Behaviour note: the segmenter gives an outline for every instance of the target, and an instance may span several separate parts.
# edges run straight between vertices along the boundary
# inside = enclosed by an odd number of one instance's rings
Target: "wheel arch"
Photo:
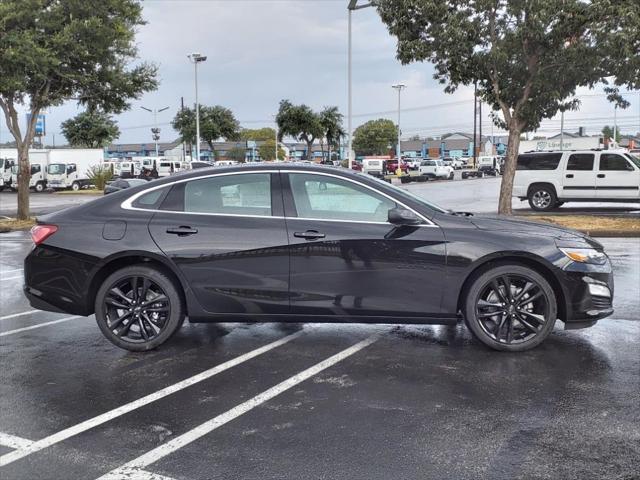
[[[543,186],[552,188],[554,193],[557,199],[558,197],[558,189],[556,185],[552,182],[548,181],[538,181],[532,183],[528,186],[527,193],[527,198],[529,198],[532,193],[532,190]]]
[[[187,285],[182,277],[169,262],[167,259],[159,255],[147,252],[133,252],[129,251],[113,255],[105,259],[97,268],[91,278],[87,292],[89,314],[93,313],[94,300],[100,286],[109,275],[122,268],[138,264],[154,267],[169,277],[175,283],[181,297],[185,314],[188,314],[187,289]]]
[[[464,311],[464,303],[469,289],[473,282],[477,278],[485,272],[499,266],[506,265],[521,265],[532,269],[544,277],[550,284],[556,297],[557,311],[558,319],[563,320],[567,318],[567,305],[565,292],[559,279],[549,266],[545,262],[543,258],[530,255],[523,252],[515,252],[505,255],[497,255],[486,257],[477,261],[472,270],[468,273],[463,282],[458,297],[456,305],[456,312]]]

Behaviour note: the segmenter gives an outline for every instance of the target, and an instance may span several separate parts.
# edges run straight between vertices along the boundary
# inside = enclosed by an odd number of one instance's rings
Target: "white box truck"
[[[103,163],[104,157],[104,152],[100,149],[54,149],[49,150],[47,174],[47,187],[55,189],[71,189],[76,191],[89,186],[91,182],[89,178],[89,172],[92,167],[99,166]]]
[[[4,157],[0,156],[0,192],[6,188],[10,188],[12,183],[12,171],[11,169],[16,162],[15,158]]]
[[[47,176],[48,154],[48,150],[30,150],[29,155],[29,161],[31,170],[31,174],[28,188],[33,189],[37,192],[41,192],[45,190],[47,186]],[[11,188],[16,189],[18,188],[18,176],[19,166],[17,160],[11,168]],[[17,158],[17,151],[14,150],[16,156]]]

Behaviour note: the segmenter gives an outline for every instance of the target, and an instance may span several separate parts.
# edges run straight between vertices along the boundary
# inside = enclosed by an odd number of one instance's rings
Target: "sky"
[[[194,69],[186,55],[196,51],[209,58],[199,66],[199,99],[202,104],[228,106],[244,128],[271,127],[280,99],[288,99],[295,103],[304,103],[318,110],[325,106],[337,105],[347,119],[347,0],[144,0],[143,14],[147,24],[139,28],[136,39],[140,60],[156,63],[159,68],[160,87],[156,91],[144,94],[141,99],[132,101],[130,110],[116,117],[121,133],[118,143],[151,143],[152,115],[141,108],[170,108],[157,116],[163,142],[178,138],[169,124],[179,107],[182,96],[186,106],[195,102]],[[402,93],[402,138],[435,136],[454,131],[473,131],[473,92],[471,88],[461,88],[453,94],[445,94],[442,87],[432,78],[433,68],[429,63],[400,64],[395,57],[396,41],[388,33],[374,9],[370,8],[353,12],[353,98],[354,128],[368,120],[382,117],[397,120],[397,94],[390,85],[400,82],[408,86]],[[576,92],[583,103],[579,111],[565,113],[565,129],[571,132],[584,125],[590,135],[599,132],[604,124],[613,124],[614,110],[600,90],[584,90]],[[72,101],[48,111],[46,144],[65,144],[59,124],[81,111]],[[626,96],[632,107],[616,112],[622,133],[640,132],[640,93],[634,92]],[[540,136],[559,133],[560,119],[545,120],[539,132]],[[483,133],[490,134],[492,127],[488,108],[483,108]],[[6,124],[0,123],[0,143],[10,140]]]

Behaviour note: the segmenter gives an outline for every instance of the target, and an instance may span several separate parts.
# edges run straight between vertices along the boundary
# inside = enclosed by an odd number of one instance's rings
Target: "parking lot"
[[[0,235],[0,348],[3,368],[0,396],[0,479],[254,479],[524,478],[628,479],[637,478],[640,454],[640,324],[639,312],[640,246],[638,239],[602,239],[613,261],[616,278],[615,315],[584,331],[563,331],[561,322],[544,345],[522,354],[505,354],[488,350],[470,337],[465,327],[278,324],[186,324],[171,342],[156,351],[138,355],[115,348],[103,337],[93,319],[32,311],[21,293],[21,262],[31,246],[27,235],[20,232]]]

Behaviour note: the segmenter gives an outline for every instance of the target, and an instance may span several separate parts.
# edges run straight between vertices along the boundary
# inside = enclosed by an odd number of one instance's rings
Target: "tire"
[[[152,350],[167,341],[184,322],[185,314],[182,299],[177,286],[171,279],[157,269],[143,265],[134,265],[117,271],[106,278],[98,290],[95,301],[95,314],[98,325],[105,337],[115,345],[126,350],[138,352]],[[143,298],[140,298],[145,287],[149,288]],[[155,302],[151,301],[163,295],[165,297]]]
[[[556,207],[557,199],[554,189],[548,186],[542,185],[534,188],[530,188],[527,198],[531,208],[536,211],[551,211]]]
[[[39,182],[35,185],[34,189],[36,192],[41,193],[45,190],[45,186],[44,183],[40,182]]]
[[[556,297],[552,287],[544,277],[534,270],[521,265],[510,264],[495,267],[485,271],[476,278],[467,291],[464,306],[464,315],[467,325],[477,339],[487,346],[495,350],[515,352],[528,350],[535,347],[545,340],[554,328],[557,315]]]
[[[454,176],[455,176],[454,172],[452,171],[449,176],[448,179],[449,180],[454,180]]]
[[[484,178],[485,176],[485,174],[483,170],[482,172],[480,172],[478,176],[480,177],[478,178]]]
[[[71,188],[74,191],[79,191],[81,188],[80,184],[77,182],[73,182]]]

